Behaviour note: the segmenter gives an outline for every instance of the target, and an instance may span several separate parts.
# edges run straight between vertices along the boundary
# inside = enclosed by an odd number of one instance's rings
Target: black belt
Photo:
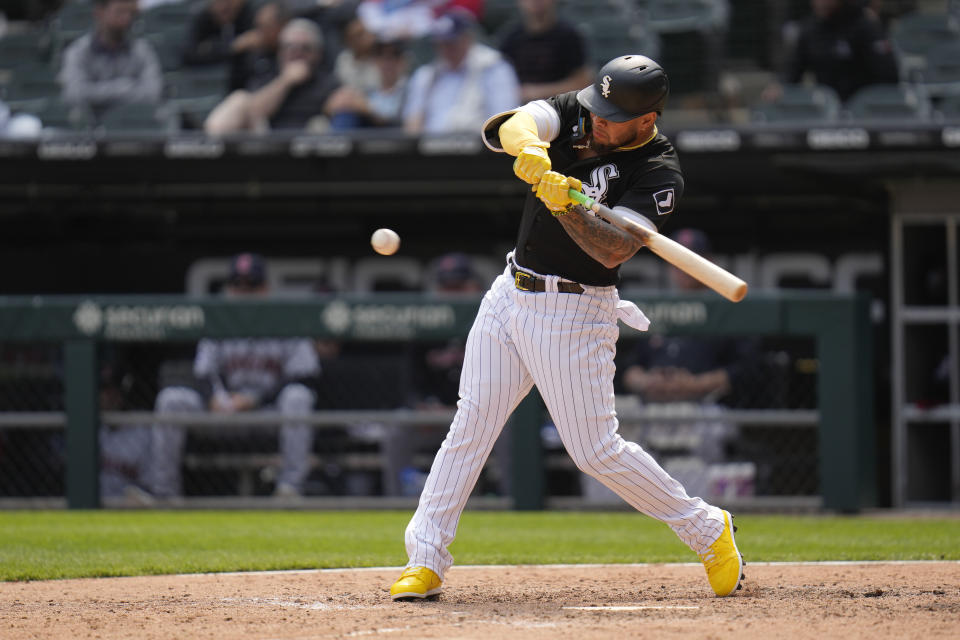
[[[515,284],[516,288],[523,291],[538,292],[542,292],[546,291],[546,281],[542,278],[536,276],[518,269],[515,265],[511,265],[511,273],[514,277]],[[571,282],[557,281],[557,292],[564,293],[581,294],[585,291],[582,286],[575,282]]]

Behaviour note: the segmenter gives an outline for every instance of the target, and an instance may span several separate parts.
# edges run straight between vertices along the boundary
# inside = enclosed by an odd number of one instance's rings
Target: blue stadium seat
[[[821,85],[812,86],[800,85],[783,85],[781,97],[776,102],[755,104],[751,109],[751,121],[758,123],[815,122],[828,122],[837,120],[841,110],[841,102],[834,89]]]
[[[862,88],[846,101],[845,110],[851,119],[873,121],[928,121],[933,111],[929,99],[914,87],[906,84],[891,85],[873,85]]]

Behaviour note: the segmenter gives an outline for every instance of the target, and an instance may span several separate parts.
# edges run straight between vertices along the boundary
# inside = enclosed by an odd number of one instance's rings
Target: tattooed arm
[[[631,234],[596,216],[578,204],[571,208],[567,214],[557,217],[568,234],[586,253],[606,267],[612,269],[625,262],[637,252],[643,245],[642,241]]]

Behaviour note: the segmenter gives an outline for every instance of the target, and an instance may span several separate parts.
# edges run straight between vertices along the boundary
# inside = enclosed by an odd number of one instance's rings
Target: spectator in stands
[[[238,338],[220,340],[204,339],[199,342],[194,362],[194,376],[206,384],[206,394],[185,386],[175,386],[162,389],[156,398],[155,411],[160,414],[208,411],[226,414],[274,408],[282,422],[279,438],[282,466],[274,494],[281,497],[300,496],[309,470],[309,459],[313,444],[313,431],[310,425],[297,421],[298,416],[309,414],[315,406],[314,380],[319,373],[319,362],[312,340],[305,338],[271,339]],[[185,434],[182,426],[158,423],[152,427],[150,466],[147,475],[151,492],[155,497],[172,498],[181,495],[180,465],[184,446]],[[232,259],[226,295],[231,298],[259,298],[269,294],[265,261],[258,254],[242,253]]]
[[[357,13],[367,27],[380,38],[392,40],[397,39],[417,39],[429,35],[433,27],[434,18],[439,14],[454,8],[462,9],[470,13],[475,21],[482,18],[485,0],[405,0],[401,1],[391,0],[362,0],[357,9]]]
[[[194,16],[183,52],[183,61],[185,65],[207,65],[228,63],[231,56],[256,49],[256,37],[250,34],[254,26],[254,13],[248,0],[207,0],[205,7]]]
[[[722,398],[733,390],[739,376],[747,370],[747,366],[754,364],[754,358],[748,354],[755,346],[753,342],[734,339],[707,339],[699,337],[680,336],[676,337],[654,336],[641,344],[634,356],[633,363],[624,370],[623,383],[628,390],[641,395],[644,400],[654,402],[699,401]],[[672,234],[674,241],[709,259],[712,249],[707,235],[697,229],[681,229]],[[679,269],[670,267],[671,289],[683,293],[706,291],[706,286]]]
[[[290,10],[284,0],[276,0],[265,4],[258,9],[254,18],[254,28],[235,38],[231,60],[229,86],[229,90],[248,89],[263,86],[277,74],[277,55],[280,34],[291,18]]]
[[[459,384],[465,349],[463,338],[458,337],[443,341],[415,343],[411,346],[409,358],[410,373],[408,407],[421,411],[453,410],[459,398]],[[434,455],[446,433],[446,425],[430,425],[388,430],[384,445],[386,464],[384,488],[388,495],[418,495],[423,487],[417,484],[427,475],[414,467],[413,457],[421,451]],[[484,289],[469,257],[460,253],[450,253],[439,257],[433,266],[432,277],[426,291],[441,297],[465,295],[479,296]]]
[[[400,127],[403,104],[409,79],[406,48],[402,41],[379,41],[374,45],[373,60],[377,70],[378,85],[365,92],[355,88],[342,92],[332,110],[338,113],[335,119],[337,129],[347,129],[359,127]]]
[[[557,16],[556,0],[518,0],[522,21],[503,38],[499,49],[511,63],[516,71],[520,85],[521,101],[526,102],[583,88],[592,82],[592,73],[587,60],[585,39],[573,25]]]
[[[744,389],[756,385],[758,378],[759,354],[758,341],[753,338],[686,336],[674,336],[654,334],[639,341],[632,353],[627,354],[622,363],[622,386],[626,391],[636,394],[642,404],[673,405],[678,412],[694,413],[689,409],[693,404],[699,407],[699,418],[691,422],[649,422],[643,425],[644,433],[637,438],[653,449],[671,455],[691,456],[700,464],[723,463],[726,459],[726,444],[735,434],[735,427],[723,419],[721,401],[732,403],[743,402]],[[671,236],[676,242],[706,257],[710,257],[711,248],[707,235],[696,229],[680,229]],[[671,289],[683,293],[694,293],[706,290],[703,284],[678,269],[670,267]],[[680,468],[667,471],[698,492],[706,491],[706,466],[694,471],[691,477],[688,464]]]
[[[322,54],[322,35],[316,24],[306,19],[299,18],[290,21],[281,32],[278,56],[279,73],[266,84],[252,91],[240,90],[233,92],[211,112],[205,124],[205,131],[211,135],[220,135],[244,131],[264,132],[268,130],[299,129],[316,126],[310,121],[317,117],[333,115],[334,98],[342,90],[333,75],[323,70],[320,65]]]
[[[781,80],[786,83],[800,83],[808,73],[816,83],[834,88],[841,100],[846,100],[862,87],[874,84],[897,83],[899,78],[895,55],[875,13],[858,0],[811,0],[812,14],[801,23],[795,38],[789,38],[786,59],[786,66]],[[763,98],[769,101],[777,100],[781,93],[778,85],[772,85],[764,91]]]
[[[94,117],[98,117],[111,107],[122,103],[158,103],[161,98],[163,83],[161,67],[155,51],[145,39],[131,37],[131,30],[137,15],[137,0],[95,0],[93,30],[73,42],[65,51],[59,78],[62,88],[63,100],[68,103],[89,108]]]
[[[490,116],[516,107],[520,102],[518,82],[512,66],[498,51],[476,41],[477,24],[471,13],[462,9],[454,9],[441,16],[435,23],[433,38],[436,55],[434,60],[418,68],[412,76],[404,109],[404,128],[410,133],[444,133],[474,131]]]
[[[363,21],[355,17],[346,24],[343,29],[343,39],[345,46],[335,60],[334,70],[338,80],[344,86],[357,89],[362,95],[379,88],[379,72],[374,60],[374,50],[377,40],[376,36],[364,26]]]

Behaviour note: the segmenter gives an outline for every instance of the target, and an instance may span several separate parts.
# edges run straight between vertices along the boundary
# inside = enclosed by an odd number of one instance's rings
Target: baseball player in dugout
[[[614,404],[614,359],[619,321],[643,331],[650,322],[634,304],[618,297],[619,266],[642,248],[640,240],[573,202],[568,190],[579,190],[610,207],[632,213],[652,229],[661,227],[676,209],[684,184],[677,155],[670,141],[656,127],[669,92],[668,76],[658,63],[642,55],[624,55],[604,64],[589,87],[529,103],[491,118],[483,125],[483,137],[488,148],[515,156],[514,173],[533,187],[524,205],[515,249],[507,255],[507,264],[484,297],[467,341],[457,411],[445,440],[438,451],[404,540],[410,561],[390,592],[394,600],[430,597],[441,592],[444,575],[454,561],[448,549],[454,538],[458,521],[492,447],[511,412],[536,384],[564,444],[578,468],[607,486],[637,510],[667,524],[703,561],[710,585],[718,596],[730,596],[741,586],[743,561],[735,543],[730,513],[691,495],[638,445],[619,436]]]
[[[316,400],[312,387],[320,373],[318,356],[312,340],[305,338],[242,338],[214,339],[204,338],[198,343],[193,366],[194,376],[209,386],[206,393],[187,386],[168,386],[158,392],[154,410],[159,414],[200,412],[206,410],[222,414],[269,410],[278,412],[279,430],[278,447],[282,462],[274,493],[277,498],[295,498],[301,495],[308,474],[314,438],[312,426],[297,419],[313,411]],[[151,496],[165,500],[175,499],[182,495],[180,469],[187,434],[182,426],[162,422],[152,425],[150,463],[146,473]],[[266,262],[258,253],[240,253],[231,259],[229,276],[224,291],[227,298],[253,300],[269,295]]]

